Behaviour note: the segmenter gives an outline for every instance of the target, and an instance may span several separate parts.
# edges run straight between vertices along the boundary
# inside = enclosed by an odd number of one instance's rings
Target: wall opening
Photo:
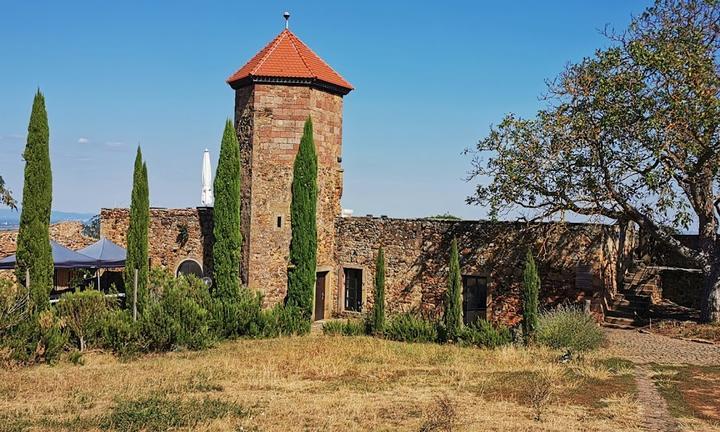
[[[180,277],[182,275],[193,275],[199,278],[203,278],[203,273],[202,266],[198,262],[193,259],[186,259],[181,262],[176,271],[176,277]]]
[[[346,268],[344,270],[345,294],[344,298],[345,300],[344,309],[347,311],[362,312],[362,269]]]
[[[487,277],[468,275],[462,276],[463,292],[463,316],[465,324],[469,324],[474,322],[478,319],[486,319],[487,305]]]

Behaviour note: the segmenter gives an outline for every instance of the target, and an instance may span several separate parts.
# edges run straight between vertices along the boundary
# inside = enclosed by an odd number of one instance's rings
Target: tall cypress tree
[[[241,179],[238,138],[232,123],[228,118],[225,126],[214,184],[214,231],[213,260],[215,284],[215,295],[220,298],[230,298],[235,297],[239,294],[240,284],[240,267],[242,240],[240,221],[240,195]]]
[[[534,339],[535,333],[538,325],[539,305],[539,293],[540,281],[535,261],[530,249],[527,252],[525,265],[523,273],[522,307],[523,317],[522,328],[523,326],[523,335],[526,343],[531,343]]]
[[[462,285],[457,240],[453,239],[451,246],[449,266],[448,287],[446,294],[445,303],[444,319],[448,340],[455,340],[460,334],[463,324],[462,299]]]
[[[149,222],[149,193],[147,167],[143,161],[141,149],[138,147],[134,164],[133,185],[131,196],[130,219],[127,234],[127,254],[125,270],[125,278],[126,292],[131,295],[134,283],[134,270],[138,269],[138,310],[142,310],[147,300],[147,288],[149,273],[148,238]]]
[[[384,328],[385,312],[385,262],[384,251],[381,246],[377,254],[376,264],[374,294],[374,302],[372,316],[372,332],[376,334],[382,333]]]
[[[24,174],[24,186],[16,255],[17,259],[16,274],[20,282],[26,284],[26,269],[29,269],[30,279],[30,298],[34,308],[41,310],[49,307],[49,294],[52,287],[54,267],[50,242],[49,229],[52,201],[52,180],[49,150],[49,129],[44,97],[38,89],[34,99],[28,129],[27,142],[23,157],[26,163]]]
[[[316,222],[317,192],[317,159],[313,134],[312,120],[309,116],[305,123],[303,134],[294,164],[292,187],[291,216],[291,238],[289,259],[287,305],[299,307],[304,317],[310,319],[312,311],[312,300],[316,278],[317,229]]]

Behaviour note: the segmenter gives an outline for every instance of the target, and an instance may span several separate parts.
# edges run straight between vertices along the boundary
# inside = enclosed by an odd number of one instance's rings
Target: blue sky
[[[328,1],[181,1],[167,2],[33,1],[0,0],[0,173],[19,199],[22,191],[22,152],[33,94],[38,87],[45,93],[50,121],[55,210],[97,212],[100,207],[128,206],[135,146],[140,142],[148,164],[152,206],[183,207],[199,205],[202,150],[209,147],[215,167],[224,120],[233,114],[233,93],[224,80],[283,29],[282,11],[291,11],[291,30],[357,88],[345,98],[343,164],[346,172],[343,205],[356,213],[418,218],[447,211],[471,219],[485,216],[484,209],[463,203],[474,187],[463,180],[470,166],[470,157],[461,155],[509,111],[528,116],[543,105],[539,100],[546,79],[556,76],[568,62],[578,61],[608,43],[598,30],[609,24],[621,29],[650,1],[516,1],[512,2]]]

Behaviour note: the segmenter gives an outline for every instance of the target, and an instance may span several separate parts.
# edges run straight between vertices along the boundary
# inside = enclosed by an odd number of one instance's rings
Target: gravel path
[[[608,337],[609,345],[606,352],[611,355],[625,358],[637,364],[657,363],[667,364],[716,365],[720,365],[720,345],[712,345],[676,339],[654,334],[641,333],[634,330],[605,329]]]

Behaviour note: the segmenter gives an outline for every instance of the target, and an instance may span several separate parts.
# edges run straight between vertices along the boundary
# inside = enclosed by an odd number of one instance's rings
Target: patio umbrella
[[[205,207],[212,207],[214,203],[213,189],[212,182],[212,174],[210,162],[210,157],[208,149],[205,149],[203,156],[202,175],[202,184],[201,205]]]

